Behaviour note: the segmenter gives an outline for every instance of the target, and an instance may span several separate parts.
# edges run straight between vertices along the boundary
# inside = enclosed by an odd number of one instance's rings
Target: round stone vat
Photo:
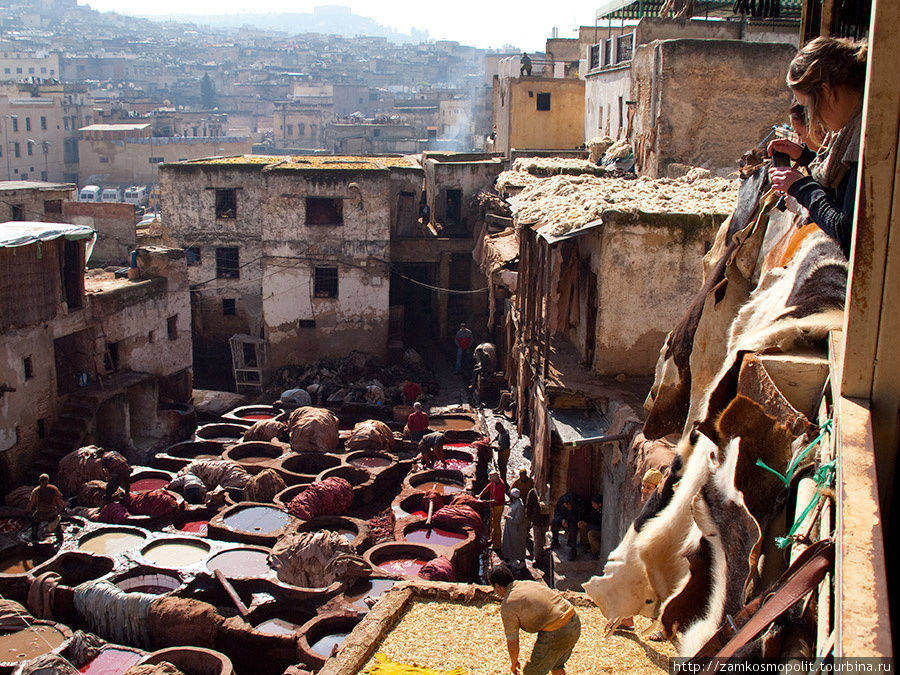
[[[364,558],[373,565],[379,567],[383,572],[392,576],[403,577],[416,577],[419,571],[426,563],[439,555],[435,548],[428,545],[393,542],[386,542],[375,546],[365,553]]]
[[[453,448],[444,446],[444,454],[446,462],[441,467],[446,469],[459,471],[465,473],[470,473],[474,472],[475,466],[475,457],[473,453],[460,448]]]
[[[145,531],[136,527],[120,526],[109,526],[96,529],[82,536],[78,543],[78,550],[90,553],[97,553],[113,557],[124,552],[136,550],[146,543],[149,534]]]
[[[451,563],[458,581],[473,581],[478,575],[479,549],[476,535],[473,529],[452,527],[428,528],[422,520],[416,520],[406,523],[399,523],[400,539],[407,542],[445,548],[443,554]]]
[[[138,469],[132,473],[130,491],[133,493],[149,491],[154,489],[165,488],[168,483],[174,478],[174,474],[166,471],[154,469]]]
[[[206,440],[220,442],[226,445],[229,445],[241,442],[243,435],[247,429],[246,425],[234,423],[213,423],[200,426],[195,433],[196,439],[201,441]]]
[[[126,592],[139,592],[157,595],[167,594],[179,588],[183,583],[181,577],[171,570],[163,570],[153,567],[140,565],[123,573],[117,575],[112,578],[112,583],[120,589]]]
[[[216,553],[207,560],[206,565],[210,572],[221,571],[227,578],[234,579],[275,578],[275,572],[268,564],[268,556],[271,551],[267,548],[258,546],[241,546]]]
[[[195,459],[220,459],[226,447],[223,443],[216,441],[185,441],[171,446],[164,451],[155,455],[153,462],[154,467],[176,472]]]
[[[211,546],[201,539],[185,537],[166,537],[151,542],[141,549],[141,555],[145,561],[154,566],[165,569],[180,569],[192,567],[201,563],[210,554]]]
[[[27,577],[30,580],[46,572],[55,572],[61,576],[54,593],[50,597],[53,618],[68,626],[79,621],[79,616],[74,603],[74,587],[87,581],[99,579],[109,574],[114,568],[114,560],[107,556],[75,551],[64,551],[31,570]]]
[[[471,415],[461,414],[447,414],[443,415],[430,416],[428,421],[430,430],[446,432],[451,431],[471,431],[477,429],[477,419]]]
[[[163,649],[144,656],[137,665],[154,665],[165,661],[173,664],[186,675],[233,675],[234,671],[230,659],[222,653],[209,649],[198,647],[179,646]]]
[[[19,664],[39,656],[49,653],[58,653],[65,649],[72,636],[71,630],[66,626],[49,621],[30,619],[30,627],[25,628],[0,634],[0,667],[8,672]]]
[[[339,466],[342,463],[340,459],[330,454],[315,452],[303,452],[284,455],[276,461],[274,467],[288,485],[311,483],[325,470]]]
[[[297,520],[291,516],[282,508],[269,504],[250,502],[240,502],[232,506],[227,507],[209,521],[208,533],[211,538],[260,545],[272,545],[281,536],[297,525]]]
[[[445,496],[452,496],[464,491],[466,487],[465,477],[462,472],[448,469],[432,469],[409,475],[404,482],[404,487],[423,492],[433,490]]]
[[[293,498],[295,497],[308,487],[308,483],[300,484],[292,485],[277,493],[273,499],[273,503],[286,509]]]
[[[0,585],[18,578],[25,578],[28,573],[47,561],[56,553],[56,549],[51,545],[47,544],[37,544],[31,545],[24,543],[17,543],[0,551]]]
[[[349,465],[358,468],[364,469],[372,473],[377,473],[389,469],[397,464],[397,459],[389,454],[380,452],[365,450],[348,453],[344,461]]]
[[[362,619],[362,615],[357,613],[337,612],[326,612],[312,619],[301,627],[301,635],[298,641],[298,655],[303,662],[315,669],[321,668],[327,659],[338,652],[344,640]]]
[[[225,451],[223,457],[239,464],[247,471],[252,474],[258,473],[265,469],[273,467],[276,460],[284,454],[284,450],[282,446],[270,442],[251,441],[247,442],[240,442],[232,446]]]
[[[177,531],[200,536],[206,536],[208,532],[208,521],[218,513],[218,509],[202,506],[194,506],[186,505],[184,510],[178,513],[172,523],[172,528]]]
[[[365,504],[371,501],[374,496],[374,477],[372,473],[364,469],[346,465],[343,465],[322,471],[317,478],[317,481],[322,481],[330,477],[338,477],[344,479],[352,486],[354,497],[354,503],[359,504]]]
[[[139,650],[118,645],[107,645],[87,664],[81,668],[80,672],[86,675],[117,675],[125,673],[130,667],[136,665],[144,654]]]
[[[411,543],[424,544],[452,549],[465,543],[469,538],[470,534],[457,528],[444,528],[428,527],[420,521],[410,523],[404,527],[402,536],[404,541]],[[473,538],[475,533],[470,533]]]
[[[263,405],[249,405],[236,408],[221,416],[221,420],[234,420],[253,423],[262,420],[274,419],[285,411],[275,406]]]
[[[367,547],[369,539],[369,531],[367,523],[362,520],[345,516],[320,516],[306,521],[297,521],[300,523],[295,528],[297,532],[307,532],[325,530],[336,532],[344,536],[359,553],[363,552]]]
[[[395,505],[394,510],[395,514],[398,519],[407,516],[416,516],[423,519],[427,517],[427,513],[423,506],[423,494],[418,492],[414,492],[394,502]]]
[[[353,606],[356,610],[365,612],[369,610],[374,603],[388,590],[394,586],[397,581],[393,579],[385,578],[371,578],[369,579],[360,579],[344,593],[343,597],[344,601]]]

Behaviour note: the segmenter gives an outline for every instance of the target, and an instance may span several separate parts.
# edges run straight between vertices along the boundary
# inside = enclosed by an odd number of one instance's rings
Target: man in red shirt
[[[501,534],[501,526],[502,518],[505,502],[506,489],[504,484],[500,479],[500,474],[496,471],[491,471],[489,478],[489,482],[477,497],[480,499],[489,501],[491,505],[491,535],[492,547],[497,550],[500,550],[502,541]]]
[[[464,364],[468,370],[470,360],[469,349],[471,348],[473,340],[473,334],[467,327],[465,323],[462,323],[455,337],[455,343],[457,347],[457,355],[455,372],[460,373]]]
[[[403,391],[404,399],[407,404],[412,404],[416,402],[421,394],[422,390],[419,384],[411,380],[407,380],[404,385]]]
[[[413,404],[414,411],[408,416],[407,423],[407,427],[409,431],[410,440],[416,443],[420,441],[428,430],[429,420],[428,414],[422,408],[422,406],[418,401]]]

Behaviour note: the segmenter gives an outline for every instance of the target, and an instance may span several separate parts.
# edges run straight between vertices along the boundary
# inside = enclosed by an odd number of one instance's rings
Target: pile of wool
[[[628,180],[620,178],[599,178],[591,176],[555,176],[548,178],[539,178],[528,176],[523,190],[509,199],[516,220],[523,224],[540,224],[547,227],[548,234],[560,234],[600,219],[604,211],[612,210],[626,213],[726,215],[733,211],[737,201],[738,181],[724,178],[698,178],[690,182],[669,178]],[[497,180],[501,182],[506,174],[513,173],[512,180],[518,180],[524,174],[505,171]]]
[[[599,163],[600,160],[614,142],[610,136],[607,135],[602,137],[593,137],[587,144],[589,152],[589,160],[594,163]]]
[[[571,175],[589,174],[602,175],[606,172],[595,163],[587,159],[563,157],[526,157],[515,159],[510,170],[517,172],[522,172],[541,177],[564,174]]]
[[[388,426],[383,422],[376,420],[367,420],[356,424],[345,442],[345,447],[348,452],[358,450],[389,451],[393,448],[394,440],[393,434]]]
[[[604,154],[603,159],[607,162],[626,158],[633,154],[633,148],[627,140],[623,139],[614,143],[608,148]]]

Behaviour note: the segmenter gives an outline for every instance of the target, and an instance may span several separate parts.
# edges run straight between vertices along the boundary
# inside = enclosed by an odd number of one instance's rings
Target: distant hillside
[[[415,30],[410,34],[404,34],[382,25],[370,18],[355,14],[348,7],[332,6],[316,7],[312,13],[244,13],[221,15],[170,14],[164,17],[143,15],[145,18],[157,21],[170,21],[191,23],[219,28],[228,28],[235,29],[249,25],[265,30],[276,31],[291,34],[318,33],[348,37],[362,36],[383,37],[394,43],[420,43],[428,39],[428,32]]]

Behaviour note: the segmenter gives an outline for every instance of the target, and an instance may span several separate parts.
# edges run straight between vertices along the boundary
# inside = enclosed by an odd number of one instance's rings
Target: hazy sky
[[[593,25],[595,10],[603,0],[579,0],[558,3],[550,2],[495,0],[447,0],[443,2],[402,0],[335,0],[329,1],[285,0],[262,0],[252,3],[241,0],[161,0],[129,6],[130,11],[120,2],[112,0],[81,0],[96,10],[145,15],[164,15],[176,13],[208,14],[264,12],[308,12],[318,5],[341,5],[351,7],[354,13],[371,17],[380,23],[407,34],[411,28],[426,29],[432,39],[448,39],[485,48],[514,44],[530,50],[542,50],[546,39],[554,26],[559,27],[559,37],[575,37],[574,28],[579,25]]]

